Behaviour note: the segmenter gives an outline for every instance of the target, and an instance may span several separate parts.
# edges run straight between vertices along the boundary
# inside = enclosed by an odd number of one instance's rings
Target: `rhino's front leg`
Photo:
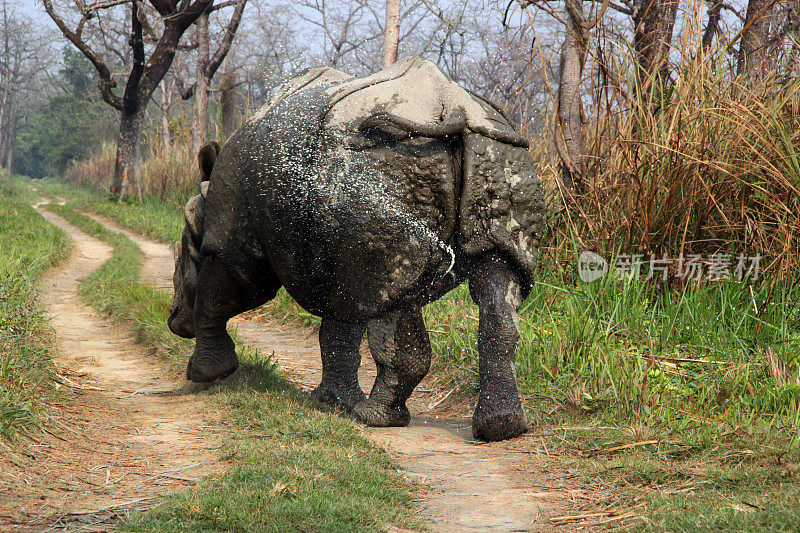
[[[214,256],[205,256],[202,262],[198,279],[194,313],[196,340],[195,349],[187,368],[187,379],[196,382],[210,382],[227,377],[237,369],[238,363],[234,344],[226,329],[227,321],[241,311],[240,291],[237,283],[218,258]]]
[[[312,396],[322,403],[329,405],[347,412],[351,412],[356,404],[364,399],[365,395],[358,382],[358,370],[361,360],[361,355],[359,350],[366,326],[366,322],[354,323],[349,323],[323,317],[320,327],[319,337],[322,361],[322,379],[320,385],[312,392]]]
[[[432,352],[428,335],[419,305],[399,307],[382,318],[369,321],[367,328],[369,346],[378,369],[378,373],[372,389],[369,398],[357,404],[354,410],[354,417],[369,425],[378,427],[405,426],[410,422],[410,414],[405,403],[416,386],[429,371]]]
[[[477,440],[496,441],[516,437],[527,430],[527,421],[518,390],[514,365],[519,338],[518,313],[522,298],[518,278],[505,261],[495,256],[489,256],[481,262],[469,278],[471,295],[479,307],[478,349],[479,353],[479,398],[473,417],[473,435]]]

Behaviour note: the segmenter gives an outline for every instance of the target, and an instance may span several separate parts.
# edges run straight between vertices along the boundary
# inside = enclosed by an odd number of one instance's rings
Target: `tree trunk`
[[[642,76],[642,87],[643,93],[648,93],[653,84],[663,89],[670,77],[670,66],[668,61],[678,5],[678,0],[634,0],[633,19],[635,25],[633,43]]]
[[[227,72],[222,75],[220,82],[220,104],[222,119],[223,138],[226,140],[230,138],[238,127],[238,119],[236,109],[236,76],[235,72]]]
[[[8,146],[13,144],[14,141],[7,132],[9,128],[7,123],[10,116],[9,108],[10,106],[9,92],[7,88],[2,91],[2,96],[0,99],[0,166],[2,166],[2,155],[5,154]],[[0,82],[4,81],[0,77]],[[6,168],[10,171],[10,166]]]
[[[169,116],[169,112],[172,106],[172,82],[168,82],[164,79],[161,84],[161,108],[162,114],[161,118],[162,126],[162,145],[165,150],[169,149],[171,145],[171,140]]]
[[[565,5],[568,17],[566,34],[561,54],[559,87],[558,91],[556,121],[557,134],[556,144],[561,161],[562,183],[568,194],[582,190],[582,181],[585,168],[585,149],[583,135],[584,119],[580,84],[587,54],[589,35],[583,10],[582,0],[566,0]]]
[[[386,12],[384,41],[383,68],[386,68],[392,65],[397,61],[399,44],[400,16],[400,0],[386,0]]]
[[[9,121],[8,127],[5,136],[7,137],[4,149],[4,153],[5,157],[4,162],[4,167],[10,174],[12,171],[13,160],[16,137],[19,121],[19,116],[16,116],[13,121]]]
[[[206,141],[208,130],[208,100],[209,80],[207,76],[207,70],[210,59],[209,46],[209,17],[208,12],[203,12],[197,20],[198,58],[196,72],[195,91],[194,89],[195,107],[192,128],[192,153],[197,154],[200,148]]]
[[[139,200],[143,200],[143,194],[141,188],[141,179],[138,175],[139,163],[138,165],[141,132],[146,109],[146,103],[149,99],[150,95],[142,103],[141,82],[145,66],[145,55],[142,24],[139,18],[139,4],[135,0],[131,5],[131,35],[130,42],[133,60],[131,70],[123,93],[120,126],[117,145],[117,154],[111,192],[119,194],[118,201],[122,201],[127,195],[136,195]]]
[[[723,0],[710,0],[710,4],[707,11],[708,17],[708,21],[703,34],[701,47],[704,53],[708,53],[711,49],[715,37],[720,31],[721,12],[724,5]]]
[[[775,0],[750,0],[748,4],[744,26],[739,49],[737,70],[738,74],[754,78],[763,77],[769,69],[769,62],[767,46],[769,37],[771,18],[771,13]]]
[[[114,181],[111,192],[119,195],[120,200],[126,197],[135,195],[139,200],[143,200],[143,194],[139,169],[139,158],[141,133],[145,112],[138,111],[133,114],[122,113],[118,138],[114,175]]]

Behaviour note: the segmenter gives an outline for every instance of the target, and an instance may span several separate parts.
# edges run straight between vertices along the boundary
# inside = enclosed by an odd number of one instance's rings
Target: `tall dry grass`
[[[669,87],[647,91],[646,87],[652,80],[636,71],[631,55],[615,61],[614,74],[605,78],[594,99],[607,104],[586,127],[588,162],[585,190],[568,210],[556,191],[552,207],[551,230],[547,248],[554,260],[574,264],[576,250],[594,250],[611,257],[615,252],[667,255],[672,258],[690,254],[709,255],[717,251],[765,257],[761,267],[780,275],[797,271],[800,246],[800,78],[777,75],[788,70],[777,64],[775,75],[754,83],[736,78],[723,49],[707,54],[698,51],[698,34],[687,28],[679,43],[681,54],[673,67],[674,81]],[[543,151],[539,155],[545,181],[555,182],[558,165],[552,153]]]
[[[190,155],[188,139],[165,147],[157,144],[142,161],[140,167],[144,194],[165,201],[185,201],[187,197],[195,191],[199,177],[195,158]],[[64,175],[68,182],[104,191],[112,181],[115,159],[115,148],[113,144],[106,143],[89,158],[73,164]]]
[[[74,162],[67,170],[64,175],[64,179],[69,182],[79,186],[97,189],[104,189],[109,187],[112,182],[115,160],[115,146],[110,143],[103,143],[100,149],[96,151],[88,158],[81,161]]]

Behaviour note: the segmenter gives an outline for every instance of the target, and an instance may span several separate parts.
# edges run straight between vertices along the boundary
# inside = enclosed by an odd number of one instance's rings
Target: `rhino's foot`
[[[356,405],[367,397],[358,385],[348,388],[338,388],[325,384],[321,384],[311,392],[311,396],[317,401],[323,404],[346,413],[351,413]]]
[[[368,398],[357,404],[353,410],[352,416],[356,420],[372,427],[402,427],[407,426],[410,421],[410,414],[408,409],[405,404],[395,405],[385,405]]]
[[[200,383],[217,381],[227,377],[237,370],[238,362],[233,341],[228,334],[226,334],[211,338],[198,338],[195,351],[189,361],[186,375],[189,380]]]
[[[487,441],[498,441],[513,438],[525,433],[528,429],[528,425],[525,413],[521,405],[494,407],[490,406],[488,401],[479,400],[478,404],[474,413],[472,422],[473,432],[473,437],[478,440]]]

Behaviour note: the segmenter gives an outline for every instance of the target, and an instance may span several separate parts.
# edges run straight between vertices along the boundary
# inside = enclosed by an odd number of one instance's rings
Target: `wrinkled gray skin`
[[[187,369],[187,379],[203,383],[227,377],[239,364],[225,324],[231,317],[269,301],[283,285],[302,307],[322,317],[319,335],[324,377],[313,395],[321,402],[336,407],[371,426],[405,426],[411,419],[405,401],[430,368],[431,349],[420,308],[468,279],[471,295],[479,307],[478,334],[480,393],[473,419],[473,436],[483,440],[501,440],[522,434],[528,427],[517,387],[514,366],[519,337],[517,312],[531,285],[538,243],[544,228],[542,192],[524,142],[494,107],[455,87],[440,100],[454,111],[427,124],[389,113],[399,98],[389,93],[384,104],[378,91],[364,114],[334,128],[336,105],[346,93],[349,113],[361,103],[357,80],[327,69],[311,83],[303,79],[242,127],[222,149],[207,144],[198,156],[205,181],[185,209],[186,227],[176,252],[175,295],[168,326],[177,335],[196,338],[196,347]],[[359,346],[365,331],[379,372],[368,398],[358,385]],[[439,77],[433,66],[417,59],[407,61],[401,74],[388,72],[397,79],[416,68]],[[486,127],[473,116],[487,116]]]

